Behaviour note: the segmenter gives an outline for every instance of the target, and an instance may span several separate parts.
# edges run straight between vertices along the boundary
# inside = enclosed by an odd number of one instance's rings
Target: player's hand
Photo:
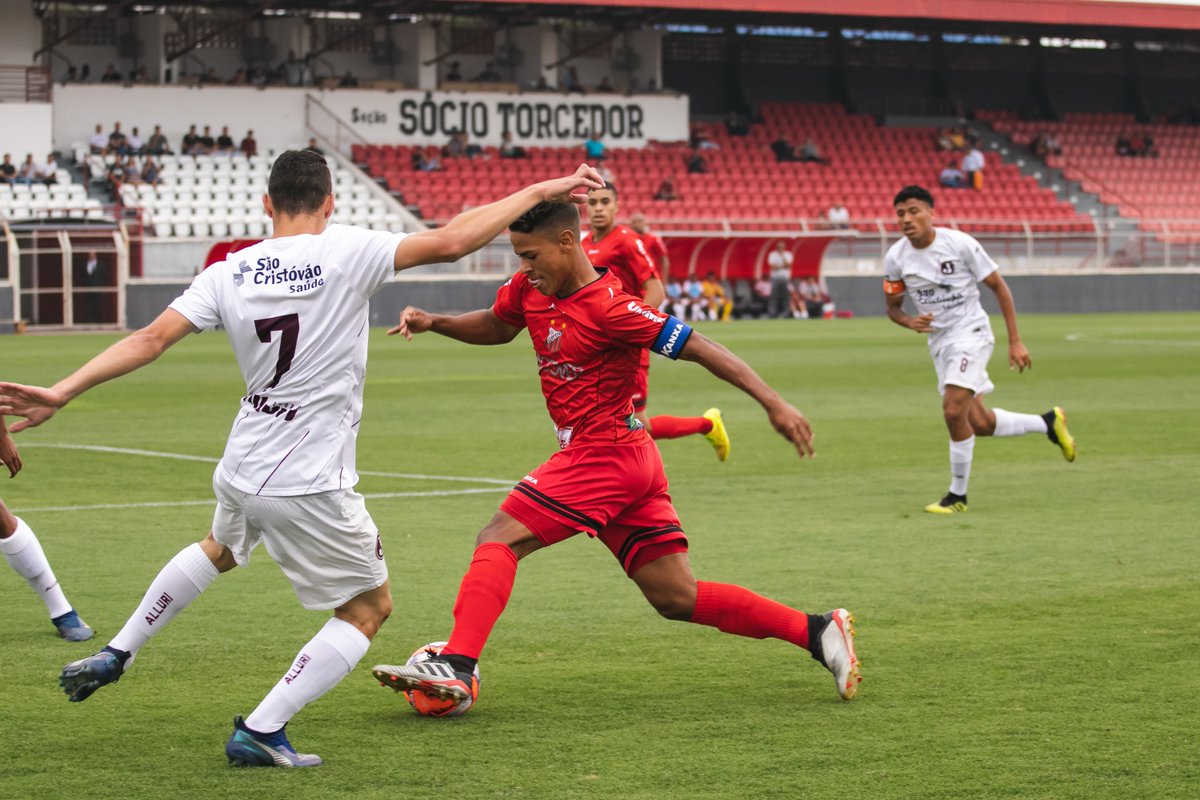
[[[48,388],[10,383],[0,383],[0,415],[10,415],[24,418],[9,427],[12,433],[40,425],[50,418],[67,403],[67,398],[60,392]]]
[[[539,183],[543,202],[572,202],[578,204],[585,203],[587,199],[586,191],[605,187],[605,181],[594,168],[583,162],[573,175]],[[580,189],[586,190],[583,194],[575,194]]]
[[[387,331],[388,336],[399,334],[404,336],[406,340],[412,341],[413,335],[426,332],[432,327],[432,315],[422,309],[411,306],[407,306],[401,313],[398,324]]]
[[[917,317],[910,318],[909,328],[919,333],[930,333],[934,330],[933,323],[934,317],[932,313],[924,313]]]
[[[23,466],[17,449],[11,437],[6,432],[0,436],[0,463],[9,470],[11,478],[16,476]]]
[[[816,455],[812,444],[814,435],[807,420],[801,412],[789,403],[784,402],[768,412],[770,422],[780,435],[792,442],[801,458]]]
[[[1027,369],[1031,369],[1032,365],[1031,357],[1028,351],[1020,341],[1009,344],[1009,361],[1010,369],[1017,369],[1020,373]]]

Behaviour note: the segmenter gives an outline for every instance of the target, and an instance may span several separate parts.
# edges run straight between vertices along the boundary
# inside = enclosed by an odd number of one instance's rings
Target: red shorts
[[[643,566],[666,555],[687,552],[687,541],[668,493],[668,485],[658,449],[649,438],[645,443],[621,445],[583,444],[558,451],[549,460],[523,478],[501,504],[500,509],[530,530],[543,545],[550,545],[583,532],[600,539],[620,561],[628,576]]]
[[[646,410],[648,403],[648,386],[649,350],[642,350],[642,358],[636,373],[635,382],[635,390],[632,397],[633,407],[635,414]]]

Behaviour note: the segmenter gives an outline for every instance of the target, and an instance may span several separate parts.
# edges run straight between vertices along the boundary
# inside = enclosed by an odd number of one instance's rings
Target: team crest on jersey
[[[247,262],[244,260],[238,264],[238,272],[233,273],[233,279],[236,287],[241,287],[245,281],[244,274],[251,272],[251,268]]]
[[[950,275],[955,273],[955,260],[948,260],[940,263],[940,272],[945,275]]]
[[[552,327],[547,332],[545,341],[545,345],[548,351],[552,352],[556,352],[560,349],[562,342],[563,332]]]

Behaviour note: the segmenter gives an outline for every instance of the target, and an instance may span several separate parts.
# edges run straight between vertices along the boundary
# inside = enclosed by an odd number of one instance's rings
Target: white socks
[[[38,539],[29,526],[21,518],[16,518],[17,525],[13,534],[9,538],[0,539],[0,551],[13,569],[26,580],[29,585],[44,602],[52,619],[66,614],[71,608],[50,566]]]
[[[966,496],[976,436],[973,435],[962,441],[950,441],[949,452],[952,480],[950,485],[949,492],[962,496]]]
[[[109,646],[135,655],[140,648],[212,583],[219,573],[215,566],[204,552],[199,543],[194,543],[178,553],[160,572],[151,584],[138,608],[118,634],[109,642]]]
[[[245,726],[254,731],[266,734],[277,732],[304,706],[320,697],[340,682],[355,666],[367,652],[371,641],[352,624],[334,617],[301,649],[291,667],[259,705],[245,720]]]
[[[1020,436],[1029,433],[1047,433],[1048,429],[1045,419],[1041,415],[1010,412],[996,407],[993,411],[996,420],[994,433],[994,437],[1003,437]]]

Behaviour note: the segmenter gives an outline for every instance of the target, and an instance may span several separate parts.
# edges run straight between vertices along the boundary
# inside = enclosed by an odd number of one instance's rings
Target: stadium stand
[[[86,188],[81,184],[72,182],[70,171],[60,168],[56,173],[56,182],[48,186],[40,182],[29,184],[11,184],[0,182],[0,217],[12,220],[30,220],[69,217],[104,218],[105,212],[100,201],[89,197]]]
[[[1037,136],[1049,133],[1057,139],[1062,151],[1061,155],[1049,155],[1046,159],[1048,166],[1062,169],[1066,178],[1079,181],[1083,190],[1097,194],[1102,202],[1116,207],[1121,215],[1139,220],[1143,231],[1158,232],[1161,239],[1200,241],[1200,182],[1200,138],[1193,127],[1161,124],[1139,124],[1131,113],[1068,113],[1061,122],[1019,120],[1013,112],[991,111],[977,115],[1018,144],[1031,145]],[[1118,155],[1116,148],[1117,139],[1123,134],[1138,139],[1147,134],[1152,138],[1158,157]]]

